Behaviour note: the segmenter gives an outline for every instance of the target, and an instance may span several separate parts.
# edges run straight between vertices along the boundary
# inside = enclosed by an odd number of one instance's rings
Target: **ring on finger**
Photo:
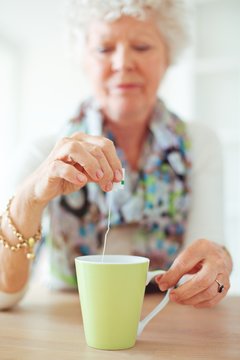
[[[220,283],[216,278],[215,281],[217,283],[218,287],[217,291],[219,292],[217,293],[222,293],[224,289],[224,285]]]

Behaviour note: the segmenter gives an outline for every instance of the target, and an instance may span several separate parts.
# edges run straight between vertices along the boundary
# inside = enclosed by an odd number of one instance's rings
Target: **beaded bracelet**
[[[41,239],[42,234],[41,231],[41,227],[38,231],[34,236],[30,237],[27,239],[18,231],[13,222],[10,215],[10,208],[13,198],[13,196],[9,201],[6,208],[6,215],[8,222],[8,224],[12,231],[19,241],[16,245],[11,245],[0,233],[0,244],[12,251],[18,251],[21,249],[27,249],[27,251],[26,255],[27,259],[32,260],[36,257],[35,256],[33,249],[36,242]],[[1,229],[2,216],[0,216],[0,227]]]

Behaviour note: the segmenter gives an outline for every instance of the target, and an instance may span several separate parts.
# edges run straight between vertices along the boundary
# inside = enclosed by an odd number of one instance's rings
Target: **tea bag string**
[[[102,261],[103,263],[105,252],[106,252],[107,238],[108,234],[110,230],[111,220],[111,213],[114,195],[112,194],[116,191],[121,190],[119,189],[123,190],[125,185],[125,170],[126,169],[122,168],[123,178],[121,181],[122,182],[114,183],[113,186],[112,191],[110,191],[107,195],[108,211],[108,215],[107,228],[104,239],[104,244],[102,256]]]
[[[111,220],[111,216],[112,202],[113,192],[111,192],[107,195],[109,195],[108,200],[109,200],[108,203],[108,215],[107,228],[104,238],[104,244],[102,256],[102,262],[103,262],[106,249],[107,239],[108,234],[110,230]]]

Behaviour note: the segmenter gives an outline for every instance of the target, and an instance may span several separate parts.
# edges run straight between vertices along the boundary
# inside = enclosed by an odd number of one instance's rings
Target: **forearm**
[[[13,251],[10,249],[0,245],[0,291],[10,293],[18,292],[23,288],[27,281],[29,276],[30,262],[26,255],[28,249],[21,249],[17,251]],[[18,191],[11,204],[10,209],[10,215],[14,224],[23,237],[27,239],[32,236],[38,231],[41,220],[43,210],[45,206],[35,201],[31,194],[29,186],[25,185]],[[11,228],[10,228],[6,214],[3,214],[1,228],[2,235],[10,245],[15,245],[20,242],[13,232]]]

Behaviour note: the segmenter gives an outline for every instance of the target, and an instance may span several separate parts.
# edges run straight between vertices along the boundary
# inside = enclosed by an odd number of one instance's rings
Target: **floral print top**
[[[99,108],[93,100],[85,101],[80,108],[79,115],[68,123],[63,136],[68,136],[77,131],[88,133],[94,135],[102,135],[112,140],[116,147],[117,153],[125,170],[125,187],[120,196],[118,191],[112,193],[112,204],[111,227],[130,226],[135,223],[134,235],[131,239],[131,255],[147,256],[150,260],[150,269],[160,268],[165,269],[169,268],[183,244],[190,203],[190,177],[191,163],[190,144],[184,122],[166,108],[163,102],[158,99],[153,112],[140,158],[138,171],[133,171],[130,167],[122,150],[118,145],[113,135],[105,125]],[[50,268],[52,277],[69,287],[77,287],[74,260],[76,256],[100,253],[102,250],[108,215],[108,194],[104,193],[96,183],[90,183],[77,192],[54,199],[49,205],[50,229],[47,242],[50,250]]]

